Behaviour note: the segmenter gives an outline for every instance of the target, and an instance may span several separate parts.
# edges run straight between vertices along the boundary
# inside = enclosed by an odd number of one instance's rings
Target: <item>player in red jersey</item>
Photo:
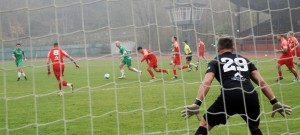
[[[178,41],[177,43],[177,38],[178,37],[174,36],[173,35],[172,40],[174,47],[174,57],[172,65],[172,68],[174,76],[172,79],[177,79],[178,77],[177,78],[176,66],[179,70],[183,69],[188,68],[188,65],[182,66],[181,65],[180,47]]]
[[[200,38],[197,39],[198,45],[198,54],[199,58],[198,59],[198,64],[200,61],[200,57],[201,57],[207,62],[206,58],[204,56],[205,49],[205,45],[203,41],[202,42]]]
[[[287,35],[288,39],[288,43],[291,48],[291,53],[293,56],[297,56],[300,61],[300,48],[299,43],[296,37],[294,37],[294,34],[291,30],[290,33],[289,31]],[[294,61],[294,63],[296,66],[297,64],[300,69],[300,64],[297,63],[299,62]]]
[[[141,48],[143,47],[139,47],[138,46],[137,51],[140,53],[144,55],[145,56],[141,59],[141,63],[146,60],[146,61],[148,65],[147,71],[148,71],[152,78],[151,81],[155,80],[154,74],[151,69],[153,68],[156,72],[161,72],[169,74],[168,70],[167,70],[160,68],[157,67],[157,57],[153,53],[146,49]]]
[[[278,78],[275,80],[278,81],[283,79],[282,74],[281,66],[284,65],[286,65],[289,69],[294,75],[295,76],[295,80],[293,81],[299,81],[298,73],[296,71],[294,67],[293,60],[293,55],[292,57],[290,46],[289,46],[287,41],[284,37],[283,35],[278,35],[277,38],[280,42],[281,40],[281,50],[277,50],[275,51],[283,54],[281,55],[279,60],[277,62],[278,74]]]
[[[59,84],[59,91],[58,95],[61,96],[63,95],[63,91],[61,86],[69,86],[72,90],[73,93],[74,88],[72,83],[68,83],[67,81],[63,80],[62,76],[64,76],[64,64],[63,57],[67,57],[69,59],[75,64],[76,68],[80,69],[79,68],[79,66],[70,55],[67,54],[63,49],[59,48],[59,47],[58,43],[54,43],[53,48],[49,51],[48,56],[47,62],[48,68],[48,77],[51,73],[50,68],[50,61],[51,59],[54,74]]]

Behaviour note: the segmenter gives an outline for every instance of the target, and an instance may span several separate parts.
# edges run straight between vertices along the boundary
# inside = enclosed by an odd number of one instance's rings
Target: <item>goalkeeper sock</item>
[[[173,70],[174,77],[175,76],[177,76],[176,70]]]
[[[201,126],[197,129],[197,130],[195,134],[196,135],[207,135],[207,129]]]
[[[18,72],[18,78],[22,77],[21,76],[21,72]]]
[[[189,64],[195,67],[197,67],[197,65],[193,63],[191,63]]]
[[[25,73],[23,71],[22,75],[25,77],[26,77]]]
[[[152,78],[154,78],[154,74],[152,70],[148,70],[148,71]]]
[[[181,67],[183,68],[181,69],[185,69],[189,67],[186,65]]]
[[[121,76],[125,76],[125,74],[124,69],[121,69]]]

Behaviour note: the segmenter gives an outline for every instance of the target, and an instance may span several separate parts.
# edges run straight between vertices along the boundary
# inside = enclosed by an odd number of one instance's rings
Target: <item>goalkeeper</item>
[[[200,123],[200,125],[195,134],[200,135],[198,134],[204,135],[215,126],[222,124],[226,124],[228,118],[235,114],[239,115],[245,120],[252,135],[261,135],[262,133],[259,128],[260,118],[260,108],[259,104],[258,95],[254,87],[251,83],[250,79],[259,86],[264,94],[270,101],[273,106],[272,118],[276,114],[274,113],[278,112],[283,116],[286,114],[290,115],[292,111],[290,107],[281,103],[277,101],[274,95],[272,90],[269,86],[264,80],[255,66],[247,59],[241,56],[232,53],[234,49],[232,39],[226,38],[220,38],[218,46],[219,57],[209,63],[203,82],[198,91],[198,94],[194,103],[194,104],[187,106],[182,112],[182,117],[188,118],[193,115],[197,115],[197,118],[200,120],[198,116],[201,104],[209,90],[209,89],[214,78],[218,80],[222,86],[221,93],[214,103],[210,106]]]

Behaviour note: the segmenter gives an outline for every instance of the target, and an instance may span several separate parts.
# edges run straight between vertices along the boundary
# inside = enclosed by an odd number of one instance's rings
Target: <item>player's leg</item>
[[[154,74],[152,70],[153,67],[152,67],[148,65],[148,66],[147,70],[151,77],[151,79],[155,79]]]
[[[190,64],[191,65],[194,66],[197,71],[198,69],[198,65],[196,65],[196,64],[191,62],[192,60],[192,56],[191,54],[189,61],[189,68],[191,68]]]
[[[175,61],[174,59],[172,64],[173,76],[175,76],[171,79],[177,79],[177,77],[176,64],[173,62]]]
[[[278,82],[278,81],[283,79],[281,66],[284,64],[284,60],[280,59],[277,61],[277,65],[276,66],[278,71],[278,75],[276,80],[274,81]]]
[[[120,73],[121,71],[121,77],[120,75],[119,79],[124,79],[125,77],[125,72],[123,66],[124,68],[125,62],[123,59],[122,61],[119,65]]]
[[[201,120],[200,125],[198,129],[195,134],[196,135],[202,135],[200,134],[206,135],[208,131],[212,129],[215,126],[221,124],[226,124],[228,118],[224,113],[225,111],[224,106],[223,97],[221,94],[214,103],[208,108],[207,113],[203,115],[203,119]]]
[[[291,59],[289,59],[285,60],[285,64],[287,67],[291,72],[292,73],[294,74],[295,78],[294,82],[295,81],[298,81],[299,79],[298,74],[294,67],[294,61],[292,57]]]
[[[126,64],[129,70],[131,71],[140,73],[141,71],[133,67],[132,66],[131,59],[126,59]]]

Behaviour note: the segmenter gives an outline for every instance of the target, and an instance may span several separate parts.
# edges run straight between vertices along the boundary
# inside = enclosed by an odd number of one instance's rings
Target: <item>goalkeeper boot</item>
[[[26,76],[24,76],[25,80],[28,80]]]
[[[19,78],[18,76],[17,81],[20,81],[20,77]]]
[[[279,77],[274,81],[278,82],[279,80],[283,80],[283,77],[279,76],[281,77]]]
[[[56,94],[59,96],[63,96],[64,92],[63,90],[58,90],[60,91]]]

